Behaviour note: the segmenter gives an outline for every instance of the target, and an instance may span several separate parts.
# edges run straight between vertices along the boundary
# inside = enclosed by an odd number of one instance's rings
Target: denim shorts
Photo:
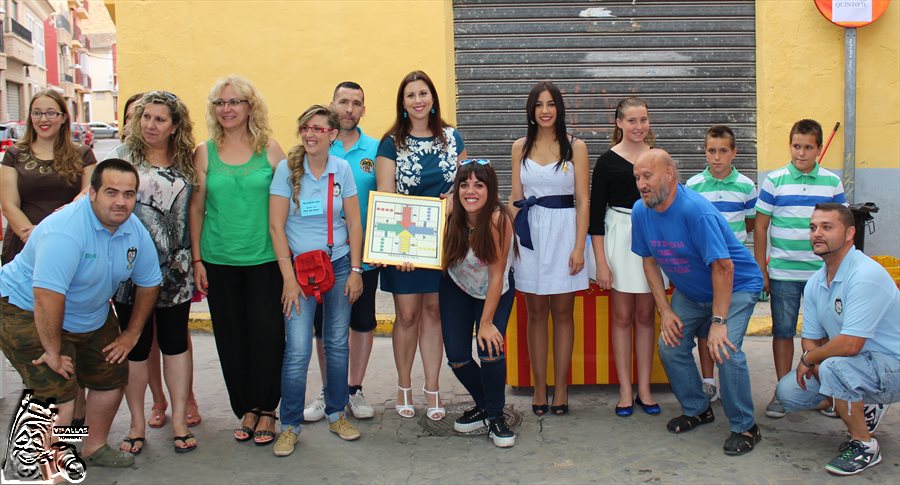
[[[772,333],[774,338],[781,338],[786,339],[795,337],[797,333],[797,328],[801,299],[806,282],[802,281],[783,281],[770,279],[771,310],[773,325]]]

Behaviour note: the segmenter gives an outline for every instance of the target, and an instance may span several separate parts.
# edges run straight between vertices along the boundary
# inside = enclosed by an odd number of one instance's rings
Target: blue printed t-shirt
[[[749,251],[739,242],[725,220],[716,208],[701,195],[678,184],[673,204],[662,212],[647,208],[642,199],[636,202],[632,211],[632,251],[642,257],[653,257],[678,290],[691,300],[698,303],[710,303],[713,299],[711,264],[718,259],[731,259],[734,265],[733,291],[760,292],[763,286],[761,273]]]
[[[347,161],[351,169],[357,188],[357,195],[359,200],[362,229],[365,237],[369,192],[376,189],[375,164],[379,142],[375,139],[364,134],[361,129],[357,127],[360,139],[353,145],[345,149],[342,141],[336,139],[330,150],[330,154]],[[372,268],[364,263],[363,268],[367,270]]]
[[[861,351],[879,352],[900,359],[900,293],[889,274],[883,267],[854,247],[843,259],[829,286],[826,279],[827,266],[822,266],[806,283],[804,292],[802,337],[809,339],[834,338],[842,334],[867,339]]]
[[[93,211],[89,196],[79,200],[50,215],[35,228],[24,249],[11,263],[0,268],[0,296],[9,297],[9,302],[23,310],[34,312],[34,288],[41,288],[65,295],[65,306],[62,329],[72,333],[87,333],[101,328],[109,314],[109,301],[120,284],[130,279],[140,287],[158,286],[162,279],[155,245],[145,227],[133,214],[111,234],[100,222]]]
[[[451,189],[456,173],[458,157],[465,149],[464,142],[458,131],[452,127],[444,127],[443,132],[446,140],[445,144],[438,143],[436,136],[424,138],[411,136],[407,137],[407,148],[398,150],[392,137],[388,136],[382,140],[378,149],[377,156],[394,160],[396,165],[395,174],[396,192],[400,194],[433,197],[437,197]]]
[[[327,203],[329,174],[334,172],[333,205],[333,237],[332,262],[350,253],[348,231],[341,214],[343,207],[343,199],[357,195],[357,188],[348,162],[330,154],[321,178],[316,178],[310,171],[307,159],[303,161],[305,172],[302,178],[298,196],[300,207],[293,201],[293,190],[287,160],[282,160],[276,169],[270,188],[270,194],[287,198],[290,204],[285,229],[290,248],[294,256],[313,250],[327,250]]]

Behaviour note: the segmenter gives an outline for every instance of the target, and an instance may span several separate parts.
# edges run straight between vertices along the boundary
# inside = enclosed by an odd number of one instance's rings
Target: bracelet
[[[196,259],[194,260],[193,260],[191,264],[193,265],[199,263],[203,261],[200,259]]]

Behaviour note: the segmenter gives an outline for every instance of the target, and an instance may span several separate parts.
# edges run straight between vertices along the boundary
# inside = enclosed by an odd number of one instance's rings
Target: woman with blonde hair
[[[149,378],[148,360],[155,335],[165,363],[165,379],[172,402],[172,426],[175,452],[182,453],[194,450],[197,446],[196,438],[188,431],[187,410],[192,380],[192,354],[189,347],[188,321],[193,290],[193,272],[190,264],[191,244],[188,223],[189,204],[195,181],[193,162],[193,125],[186,105],[174,94],[164,91],[146,93],[135,106],[124,144],[113,150],[107,157],[127,160],[135,166],[140,177],[134,213],[147,228],[155,244],[163,278],[156,305],[148,320],[138,341],[129,354],[129,379],[126,388],[126,398],[131,415],[131,426],[128,434],[123,440],[119,449],[137,455],[143,450],[145,434],[144,401]],[[125,329],[133,311],[135,287],[130,280],[121,284],[114,297],[114,303],[121,327]]]
[[[294,257],[311,251],[326,251],[334,274],[334,286],[320,296],[323,308],[322,330],[326,355],[324,401],[330,431],[347,441],[360,438],[359,430],[344,417],[344,410],[349,401],[348,382],[350,308],[362,292],[362,230],[357,188],[350,165],[347,161],[329,154],[330,145],[335,139],[340,125],[336,114],[324,106],[314,104],[297,119],[297,128],[301,143],[290,150],[287,158],[278,165],[270,189],[270,231],[283,281],[282,306],[285,321],[286,341],[282,374],[282,431],[273,449],[275,456],[286,456],[292,453],[298,438],[304,410],[308,365],[312,354],[313,326],[318,298],[303,292],[294,270]]]
[[[242,421],[232,434],[237,441],[253,440],[258,446],[271,443],[275,436],[275,411],[280,399],[280,379],[284,346],[284,325],[281,309],[282,279],[276,260],[269,231],[269,188],[275,168],[286,155],[271,135],[265,103],[249,81],[238,76],[230,76],[215,83],[208,98],[207,121],[210,138],[194,150],[194,166],[197,185],[191,201],[190,218],[193,266],[197,289],[207,295],[219,357],[233,412]]]
[[[37,92],[30,101],[24,136],[5,152],[0,169],[0,202],[3,214],[8,222],[2,245],[2,264],[7,264],[21,251],[28,239],[33,228],[41,221],[60,207],[70,202],[89,187],[90,177],[97,161],[91,148],[73,143],[71,132],[71,122],[66,103],[62,96],[54,90],[47,89]]]

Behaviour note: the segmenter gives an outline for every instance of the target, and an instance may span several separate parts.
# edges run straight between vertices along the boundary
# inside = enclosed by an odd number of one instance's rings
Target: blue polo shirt
[[[320,179],[313,176],[309,168],[308,161],[304,158],[304,166],[305,172],[301,180],[299,196],[300,208],[293,200],[293,190],[287,160],[282,160],[277,167],[270,186],[270,194],[287,198],[289,202],[289,211],[285,226],[285,230],[290,248],[294,256],[313,250],[327,250],[327,193],[329,174],[334,172],[333,207],[333,237],[332,262],[350,253],[348,231],[344,220],[340,215],[343,209],[343,199],[357,195],[357,188],[348,162],[330,154],[325,169]]]
[[[662,212],[647,208],[641,198],[636,202],[632,210],[632,251],[642,257],[654,257],[659,266],[674,284],[677,290],[696,303],[709,303],[713,301],[713,293],[711,264],[718,259],[731,259],[734,265],[733,292],[760,292],[763,287],[762,275],[754,259],[744,245],[740,243],[719,211],[701,195],[678,184],[673,204]]]
[[[879,352],[900,359],[900,293],[888,272],[879,264],[854,247],[845,255],[829,287],[826,276],[827,266],[822,266],[808,281],[804,289],[802,337],[809,339],[833,338],[843,334],[867,339],[861,351]]]
[[[110,306],[109,301],[120,284],[130,278],[137,285],[143,287],[157,286],[162,282],[155,244],[141,222],[133,214],[112,234],[101,224],[93,211],[89,197],[84,197],[49,216],[35,228],[23,250],[11,263],[0,268],[0,296],[9,297],[10,303],[26,311],[34,312],[34,288],[41,288],[65,295],[65,306],[62,329],[72,333],[86,333],[99,329],[106,320]]]

